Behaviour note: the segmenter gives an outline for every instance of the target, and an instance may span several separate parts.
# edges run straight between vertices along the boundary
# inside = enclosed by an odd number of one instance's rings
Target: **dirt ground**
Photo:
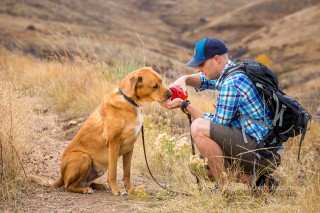
[[[127,196],[113,196],[110,190],[102,191],[94,190],[94,194],[80,194],[67,192],[64,188],[54,188],[42,186],[34,184],[36,189],[22,198],[21,203],[18,204],[14,211],[31,212],[121,212],[150,212],[153,201],[140,201]],[[58,178],[60,174],[60,158],[66,146],[76,133],[82,124],[85,118],[70,120],[63,120],[63,115],[56,115],[40,106],[35,106],[35,112],[38,112],[38,123],[30,128],[42,135],[33,148],[28,160],[27,173],[41,177],[47,180],[54,180]],[[156,185],[152,181],[145,178],[131,175],[134,186],[139,186],[143,185],[148,186],[147,192],[151,194],[158,190]],[[117,177],[119,186],[123,189],[122,174],[122,165],[118,161],[118,175]],[[106,183],[107,175],[105,174],[95,182],[102,183]],[[7,212],[12,212],[9,208]],[[158,200],[154,199],[155,203]]]

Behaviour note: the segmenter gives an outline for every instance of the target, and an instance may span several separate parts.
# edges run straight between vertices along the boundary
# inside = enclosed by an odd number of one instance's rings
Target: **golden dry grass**
[[[33,103],[22,88],[11,83],[0,80],[0,157],[0,195],[1,204],[2,206],[4,201],[10,204],[18,202],[22,195],[28,192],[30,187],[26,180],[26,171],[28,156],[32,150],[33,146],[35,145],[34,141],[39,136],[29,128],[36,122],[32,109]]]
[[[119,59],[118,61],[115,60],[112,66],[104,63],[90,63],[85,60],[74,63],[68,60],[58,63],[55,61],[43,61],[30,57],[13,55],[4,51],[2,53],[2,60],[3,72],[6,72],[6,78],[10,81],[15,81],[26,88],[33,88],[38,90],[42,95],[44,101],[55,110],[59,112],[64,112],[71,117],[75,116],[88,115],[100,102],[102,97],[111,89],[116,87],[117,81],[123,77],[129,72],[138,68],[139,64],[133,61],[124,63]]]
[[[154,195],[147,191],[150,186],[140,186],[130,197],[142,212],[242,212],[293,212],[318,212],[320,208],[319,200],[320,176],[320,164],[319,153],[312,154],[319,146],[319,126],[315,121],[307,135],[302,148],[302,165],[296,161],[299,137],[292,139],[286,144],[282,154],[282,164],[277,170],[275,174],[280,180],[280,188],[276,193],[271,195],[257,196],[243,185],[229,181],[231,191],[224,192],[215,188],[215,184],[206,180],[200,173],[203,190],[199,191],[194,177],[189,171],[191,151],[189,136],[189,126],[187,118],[180,110],[166,111],[157,104],[152,104],[144,109],[145,117],[144,121],[147,151],[151,168],[157,179],[171,189],[191,194],[191,196],[173,195],[163,190],[154,187],[144,163],[144,158],[142,150],[141,139],[137,142],[133,162],[133,175],[141,177],[153,186]],[[16,93],[9,89],[11,84],[5,82],[13,82],[22,86],[23,90],[36,88],[47,105],[58,112],[65,112],[64,116],[68,117],[88,115],[108,90],[115,87],[117,82],[128,72],[138,67],[137,63],[121,61],[116,65],[111,67],[103,63],[93,64],[86,61],[70,62],[42,61],[30,57],[19,55],[14,55],[1,51],[0,65],[2,76],[1,91],[9,91],[6,93],[2,92],[1,107],[7,102],[9,107],[20,106],[24,109],[10,110],[19,114],[14,114],[2,110],[9,119],[5,124],[2,119],[0,129],[8,128],[14,119],[25,122],[14,123],[13,127],[17,128],[21,125],[25,128],[32,119],[26,119],[31,115],[30,108],[22,103],[9,105],[28,98],[27,94]],[[9,151],[8,158],[18,159],[17,156],[23,157],[29,148],[25,147],[28,137],[22,141],[18,140],[21,136],[32,135],[33,131],[29,128],[18,131],[4,131],[9,133],[14,132],[17,138],[15,148],[18,152],[12,151],[11,142],[7,142]],[[212,98],[208,98],[208,94],[195,95],[190,89],[189,94],[191,101],[204,110],[212,110]],[[1,181],[2,198],[10,202],[17,202],[16,197],[5,193],[9,191],[6,187],[9,183],[8,178]],[[11,184],[10,187],[22,195],[29,184]],[[14,168],[21,168],[18,161],[9,165],[7,160],[2,159],[10,170],[17,172]],[[14,180],[23,181],[23,174],[21,170],[16,174],[8,173],[10,177],[18,177]],[[232,180],[234,175],[232,171],[228,176]],[[1,144],[4,138],[1,134]],[[199,172],[203,171],[200,166]]]
[[[195,178],[189,170],[191,151],[189,139],[187,140],[189,145],[181,147],[180,144],[184,141],[184,137],[188,137],[188,129],[187,118],[184,118],[185,122],[185,127],[182,134],[173,136],[171,129],[176,128],[175,121],[161,120],[154,115],[145,117],[145,124],[146,128],[145,133],[147,137],[147,152],[149,156],[149,162],[154,174],[160,183],[166,183],[168,187],[174,190],[192,194],[192,197],[180,195],[176,197],[167,197],[160,193],[158,198],[162,200],[153,210],[156,212],[221,212],[229,211],[242,212],[263,212],[267,211],[274,212],[317,212],[320,207],[318,202],[320,186],[320,160],[319,156],[320,152],[319,125],[315,122],[312,123],[313,126],[307,135],[302,147],[302,163],[297,162],[297,155],[298,151],[299,137],[292,139],[285,144],[285,148],[282,152],[282,163],[275,173],[275,175],[280,181],[280,186],[274,194],[261,196],[256,195],[249,190],[245,185],[233,182],[235,175],[231,172],[228,174],[229,184],[231,191],[223,192],[215,189],[215,184],[208,181],[203,178],[200,179],[204,187],[202,191],[198,191],[198,189]],[[137,174],[148,174],[147,168],[140,163],[145,160],[142,154],[135,155],[133,168],[138,169]],[[140,141],[137,145],[136,153],[142,153]],[[149,123],[150,119],[158,121]],[[158,116],[165,113],[163,110]],[[159,147],[159,139],[162,143]],[[169,112],[169,120],[171,115]]]

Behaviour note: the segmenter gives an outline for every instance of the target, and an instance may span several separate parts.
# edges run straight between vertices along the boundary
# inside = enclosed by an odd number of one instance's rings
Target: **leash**
[[[175,191],[167,188],[167,187],[160,184],[153,175],[150,168],[148,163],[146,151],[145,146],[144,129],[143,123],[141,129],[142,136],[143,148],[145,159],[146,164],[148,171],[150,175],[157,185],[161,187],[163,189],[167,190],[169,192],[176,194],[181,194],[187,196],[191,196],[191,194],[185,192]]]
[[[163,186],[156,180],[151,171],[148,163],[147,158],[145,146],[144,132],[144,128],[143,123],[141,127],[142,136],[143,148],[144,152],[145,160],[149,173],[154,181],[158,184],[157,185],[166,190],[172,193],[185,195],[186,196],[191,196],[191,194],[183,192],[176,191],[168,189],[167,187]],[[119,93],[130,103],[134,106],[137,107],[139,107],[137,103],[136,103],[129,97],[119,88],[118,89]],[[191,115],[190,117],[190,126],[191,124]],[[192,148],[194,153],[194,145]]]
[[[167,188],[167,187],[160,184],[153,175],[149,166],[149,164],[147,158],[146,150],[145,145],[144,128],[143,123],[141,127],[142,138],[143,148],[146,165],[149,173],[152,178],[157,185],[163,189],[164,189],[168,191],[173,193],[180,194],[188,196],[192,195],[191,194],[183,192],[175,191]],[[195,155],[195,148],[193,139],[190,131],[191,144],[192,150],[192,155]],[[186,111],[182,110],[187,116],[189,121],[189,122],[190,127],[192,123],[191,114]],[[200,181],[198,177],[196,175],[196,180],[199,190],[201,189]]]
[[[195,150],[194,141],[192,137],[191,130],[190,133],[191,144],[192,150],[192,155],[195,155]],[[189,122],[190,127],[191,127],[192,121],[190,113],[186,110],[184,110],[181,108],[182,111],[187,115]],[[195,175],[197,184],[200,191],[201,188],[200,181],[198,177],[198,176]]]
[[[163,186],[156,180],[151,171],[148,163],[147,158],[145,146],[144,132],[143,123],[141,127],[142,136],[143,148],[144,152],[145,160],[149,173],[154,181],[158,184],[157,185],[166,190],[172,193],[185,195],[186,196],[191,196],[191,194],[183,192],[180,192],[168,189],[167,187]],[[136,103],[129,97],[119,88],[118,89],[119,93],[130,103],[134,106],[137,107],[139,107],[137,103]]]

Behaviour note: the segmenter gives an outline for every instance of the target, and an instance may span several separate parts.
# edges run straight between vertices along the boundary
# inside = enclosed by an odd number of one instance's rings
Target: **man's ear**
[[[134,76],[129,79],[129,80],[132,88],[136,88],[138,85],[142,85],[143,81],[143,80],[142,76]]]

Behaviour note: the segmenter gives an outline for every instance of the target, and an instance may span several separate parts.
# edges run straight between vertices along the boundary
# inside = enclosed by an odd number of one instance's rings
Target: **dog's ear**
[[[132,88],[134,88],[139,85],[142,85],[143,84],[143,80],[142,76],[134,76],[129,79],[129,80],[131,84]]]

